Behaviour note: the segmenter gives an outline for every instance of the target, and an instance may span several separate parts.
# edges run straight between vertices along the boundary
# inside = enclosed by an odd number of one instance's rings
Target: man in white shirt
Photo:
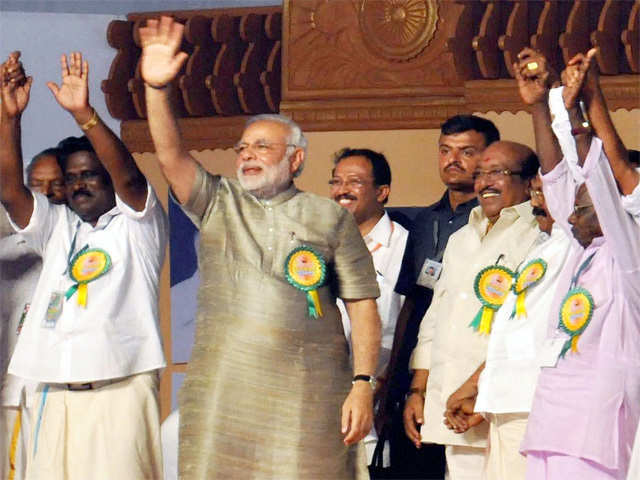
[[[487,424],[477,425],[461,435],[451,432],[443,423],[447,398],[484,362],[491,323],[476,326],[474,319],[478,312],[482,312],[483,304],[475,287],[477,274],[486,268],[516,270],[538,236],[539,231],[529,201],[530,180],[535,176],[538,169],[538,160],[534,152],[525,145],[501,141],[493,143],[484,150],[474,173],[474,186],[480,205],[471,212],[468,224],[451,236],[444,253],[443,272],[435,287],[434,298],[421,324],[417,345],[411,358],[411,368],[415,371],[405,409],[405,431],[417,447],[421,443],[436,443],[446,445],[447,477],[453,480],[481,478],[487,441]]]
[[[376,376],[380,381],[387,366],[393,341],[397,318],[405,298],[395,291],[409,232],[398,223],[391,220],[384,208],[390,194],[391,172],[388,162],[383,154],[367,149],[356,149],[346,148],[336,153],[330,186],[330,194],[333,199],[353,214],[361,234],[372,256],[381,295],[376,300],[382,324],[382,341]],[[367,463],[371,464],[378,436],[374,427],[364,440],[367,456]],[[339,298],[337,302],[341,313],[345,333],[350,344],[351,324],[344,303]],[[383,466],[389,466],[388,447],[385,447],[385,456]]]
[[[0,477],[18,480],[24,478],[28,446],[29,414],[32,403],[35,383],[11,376],[6,375],[7,368],[30,304],[42,267],[41,257],[28,248],[25,241],[14,233],[4,208],[0,205],[0,377],[0,453]],[[65,204],[62,170],[58,162],[58,150],[50,147],[34,157],[27,168],[27,183],[30,189],[46,196],[52,204]]]
[[[165,365],[158,327],[158,281],[166,244],[167,221],[158,200],[125,147],[99,118],[88,102],[88,65],[77,52],[61,58],[62,85],[47,83],[58,103],[72,115],[88,138],[70,138],[60,144],[67,206],[50,204],[44,196],[30,192],[23,183],[20,144],[20,118],[27,105],[32,80],[20,74],[19,52],[14,52],[2,66],[1,85],[2,101],[0,129],[0,198],[21,238],[43,258],[43,270],[9,367],[9,374],[40,382],[27,463],[27,478],[52,480],[63,479],[162,478],[157,385],[157,370]]]

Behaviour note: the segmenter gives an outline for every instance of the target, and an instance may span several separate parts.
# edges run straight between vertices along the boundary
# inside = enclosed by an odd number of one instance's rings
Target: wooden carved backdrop
[[[293,117],[307,130],[344,130],[414,128],[437,128],[447,117],[461,112],[514,111],[523,110],[513,78],[512,63],[521,49],[528,44],[543,51],[559,71],[572,56],[593,46],[600,48],[597,58],[603,77],[603,84],[611,109],[640,107],[640,0],[284,0],[284,8],[274,7],[167,12],[186,24],[183,49],[190,57],[174,86],[174,105],[189,149],[228,147],[237,140],[247,114],[281,111]],[[111,115],[122,120],[122,137],[133,151],[153,151],[146,124],[143,86],[136,68],[140,53],[136,31],[147,18],[158,16],[161,12],[130,14],[126,21],[113,21],[108,30],[108,42],[117,50],[108,79],[102,83]]]

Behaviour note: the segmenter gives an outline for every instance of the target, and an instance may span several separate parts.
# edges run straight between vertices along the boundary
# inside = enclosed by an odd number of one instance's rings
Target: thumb
[[[171,65],[172,70],[177,73],[182,67],[185,61],[187,60],[188,56],[185,52],[179,52],[173,59]]]
[[[56,98],[57,99],[60,88],[53,82],[47,82],[46,84],[49,89]]]
[[[424,419],[423,410],[424,409],[418,409],[415,411],[415,415],[416,423],[419,424],[423,424]]]

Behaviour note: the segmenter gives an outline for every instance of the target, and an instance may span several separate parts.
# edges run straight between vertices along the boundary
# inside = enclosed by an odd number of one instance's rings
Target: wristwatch
[[[352,380],[352,385],[354,385],[356,381],[364,381],[369,383],[373,391],[374,390],[375,391],[377,383],[376,377],[368,375],[360,374],[359,375],[355,375]]]

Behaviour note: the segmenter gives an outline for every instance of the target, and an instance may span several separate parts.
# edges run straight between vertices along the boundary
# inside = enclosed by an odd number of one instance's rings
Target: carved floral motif
[[[436,0],[362,0],[358,14],[359,25],[363,33],[364,42],[374,55],[383,57],[392,61],[404,61],[415,57],[425,49],[435,34],[438,17],[437,4]]]

